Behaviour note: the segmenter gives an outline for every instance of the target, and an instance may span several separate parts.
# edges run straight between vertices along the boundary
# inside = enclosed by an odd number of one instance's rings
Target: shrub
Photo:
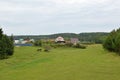
[[[42,46],[42,41],[40,40],[38,40],[34,42],[34,45],[37,46]]]
[[[55,48],[60,47],[65,47],[67,45],[63,44],[55,43],[55,44],[51,46]]]
[[[66,43],[65,45],[68,47],[72,47],[73,45],[73,43]]]
[[[49,52],[51,49],[51,47],[49,46],[45,46],[44,49],[45,52]]]
[[[53,43],[54,44],[50,44],[51,47],[56,48],[58,47]]]
[[[86,49],[86,46],[84,45],[82,45],[78,43],[77,44],[73,46],[76,48]]]
[[[43,49],[39,48],[36,50],[41,52],[42,50]]]
[[[109,35],[105,41],[103,45],[103,47],[109,51],[112,51],[118,53],[120,56],[120,29],[116,29],[118,30],[113,30]]]

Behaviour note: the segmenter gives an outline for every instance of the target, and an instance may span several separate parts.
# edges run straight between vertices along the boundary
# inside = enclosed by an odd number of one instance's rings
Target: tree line
[[[54,39],[58,37],[59,36],[65,37],[63,38],[66,40],[70,40],[70,38],[77,38],[82,42],[88,42],[99,43],[103,43],[103,42],[107,37],[109,34],[110,33],[100,32],[95,32],[91,33],[82,33],[78,34],[72,33],[61,33],[49,35],[28,35],[18,36],[14,36],[14,39],[23,39],[28,38],[37,40],[44,39]]]

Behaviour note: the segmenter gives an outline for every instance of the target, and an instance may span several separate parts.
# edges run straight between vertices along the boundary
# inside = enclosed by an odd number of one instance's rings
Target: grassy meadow
[[[49,52],[37,52],[37,47],[17,47],[16,46],[14,55],[8,59],[4,60],[0,60],[0,80],[120,80],[120,56],[117,56],[116,54],[108,52],[103,49],[101,45],[91,45],[87,47],[87,49],[66,48],[59,48],[53,49]]]

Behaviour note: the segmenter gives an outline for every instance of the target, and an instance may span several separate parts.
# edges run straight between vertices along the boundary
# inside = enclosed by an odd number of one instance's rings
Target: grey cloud
[[[73,32],[80,33],[78,32],[97,31],[110,31],[115,28],[118,28],[120,19],[120,8],[119,4],[120,2],[119,0],[113,1],[115,0],[109,0],[105,3],[97,3],[97,0],[93,3],[88,2],[84,4],[74,3],[76,4],[60,4],[53,1],[55,0],[2,0],[0,1],[2,5],[0,7],[3,7],[1,8],[0,9],[0,24],[3,25],[3,29],[4,28],[6,33],[9,34],[13,33],[14,34],[44,34],[62,32]],[[26,31],[27,29],[28,31],[28,32]],[[92,30],[91,28],[92,26]],[[2,4],[3,3],[5,4]],[[104,29],[105,28],[107,29]]]

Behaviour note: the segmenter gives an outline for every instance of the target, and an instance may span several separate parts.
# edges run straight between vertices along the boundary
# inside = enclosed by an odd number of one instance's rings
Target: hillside
[[[1,60],[0,63],[0,79],[3,80],[119,80],[120,78],[120,60],[119,56],[115,55],[114,53],[110,53],[104,50],[101,45],[90,45],[92,46],[88,46],[87,49],[83,49],[67,48],[60,48],[52,49],[51,52],[47,53],[42,51],[43,52],[37,52],[37,47],[16,47],[15,50],[14,56],[13,56],[10,58],[5,60]]]
[[[78,34],[72,33],[63,33],[48,35],[25,35],[19,36],[21,35],[17,36],[14,36],[15,39],[19,39],[23,38],[21,39],[29,38],[37,40],[42,39],[54,39],[59,36],[61,36],[65,38],[67,40],[69,40],[71,38],[77,38],[81,41],[85,41],[98,43],[102,43],[103,40],[107,37],[109,33],[101,32],[95,32],[97,33],[93,32],[95,33],[82,33]]]

